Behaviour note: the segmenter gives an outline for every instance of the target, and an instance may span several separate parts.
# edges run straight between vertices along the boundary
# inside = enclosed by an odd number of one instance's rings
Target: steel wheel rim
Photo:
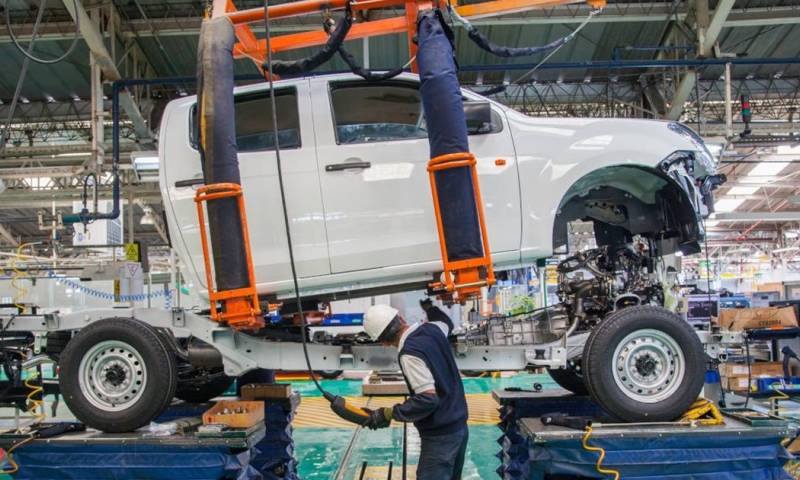
[[[684,354],[677,341],[667,333],[654,329],[641,329],[630,333],[618,343],[614,352],[612,370],[615,383],[627,397],[642,403],[657,403],[670,397],[680,386],[685,375],[686,365]]]
[[[142,356],[137,350],[127,343],[116,340],[108,340],[99,343],[92,347],[82,358],[79,367],[79,385],[87,400],[94,406],[104,411],[111,412],[125,410],[139,401],[147,384],[147,374]]]

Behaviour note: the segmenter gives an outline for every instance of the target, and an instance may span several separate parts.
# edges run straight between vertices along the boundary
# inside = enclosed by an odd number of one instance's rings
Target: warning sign
[[[127,243],[124,245],[125,257],[125,261],[136,262],[140,261],[139,243]]]

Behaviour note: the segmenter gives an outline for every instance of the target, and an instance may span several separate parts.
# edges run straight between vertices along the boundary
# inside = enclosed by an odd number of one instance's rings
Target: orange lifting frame
[[[249,235],[244,202],[241,186],[235,183],[217,183],[199,187],[196,193],[195,198],[199,222],[200,234],[212,320],[222,323],[226,323],[235,329],[254,330],[264,326],[256,288],[249,239]],[[203,203],[216,200],[236,197],[240,214],[248,274],[249,286],[241,288],[221,291],[217,291],[212,276],[212,269],[208,241],[206,237],[206,224]],[[224,305],[224,312],[220,312],[217,306],[218,301]]]
[[[391,7],[403,8],[405,15],[364,21],[353,24],[346,38],[350,40],[388,34],[406,33],[409,57],[413,58],[416,53],[416,45],[413,40],[416,33],[416,23],[418,12],[437,7],[444,7],[449,0],[352,0],[351,7],[354,12],[363,12],[362,18],[368,18],[367,11]],[[235,58],[250,58],[260,70],[266,56],[266,41],[255,36],[248,24],[264,20],[264,9],[260,7],[238,11],[231,0],[213,0],[212,17],[227,16],[234,25],[237,39],[233,52]],[[586,3],[594,8],[604,7],[607,0],[491,0],[485,2],[456,6],[456,10],[460,16],[469,19],[488,17],[568,4]],[[270,20],[344,9],[348,0],[299,0],[268,7]],[[270,45],[272,53],[321,45],[328,41],[328,35],[321,27],[313,30],[271,37]],[[416,62],[411,62],[411,71],[417,72]]]
[[[482,199],[480,191],[477,169],[477,162],[473,154],[465,152],[441,155],[430,160],[427,168],[428,169],[443,265],[443,280],[429,285],[434,291],[443,289],[448,293],[453,295],[453,300],[463,302],[472,297],[479,295],[482,287],[494,285],[495,279],[488,240]],[[435,176],[437,172],[449,169],[469,167],[478,217],[482,242],[483,256],[464,260],[450,261],[447,250]]]

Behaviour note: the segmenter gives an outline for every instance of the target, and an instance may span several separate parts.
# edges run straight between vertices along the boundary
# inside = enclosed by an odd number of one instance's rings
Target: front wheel
[[[175,395],[176,381],[176,367],[174,353],[160,339],[158,332],[151,326],[137,320],[118,318],[99,320],[87,326],[68,342],[60,356],[59,387],[71,412],[83,423],[103,431],[114,433],[131,431],[147,424],[165,409]]]
[[[693,328],[678,316],[660,307],[648,306],[634,306],[616,312],[608,316],[592,333],[584,348],[583,357],[583,368],[590,394],[608,413],[624,421],[637,422],[672,421],[687,411],[698,396],[703,386],[706,367],[706,360],[702,344]]]

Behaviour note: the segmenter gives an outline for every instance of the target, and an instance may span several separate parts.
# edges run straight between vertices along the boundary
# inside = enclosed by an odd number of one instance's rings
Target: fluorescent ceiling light
[[[746,247],[740,247],[742,248],[733,249],[728,251],[728,253],[748,253],[751,251],[750,248]]]
[[[140,171],[158,171],[160,162],[157,152],[153,151],[149,151],[145,152],[131,152],[131,159],[135,170]]]
[[[751,195],[758,191],[760,187],[742,186],[734,186],[727,191],[725,195]]]
[[[705,223],[705,227],[714,227],[718,225],[720,221],[716,220],[706,220]]]
[[[714,208],[716,212],[721,213],[725,213],[734,211],[734,210],[745,201],[741,198],[722,198],[714,202]]]
[[[777,154],[782,155],[800,155],[800,145],[796,145],[792,146],[788,145],[781,145],[777,147]]]
[[[789,246],[791,247],[786,247],[775,249],[771,252],[776,253],[782,253],[787,252],[800,250],[800,247],[794,246]]]
[[[789,165],[789,162],[771,161],[765,161],[758,164],[747,173],[746,177],[767,177],[776,175]]]

